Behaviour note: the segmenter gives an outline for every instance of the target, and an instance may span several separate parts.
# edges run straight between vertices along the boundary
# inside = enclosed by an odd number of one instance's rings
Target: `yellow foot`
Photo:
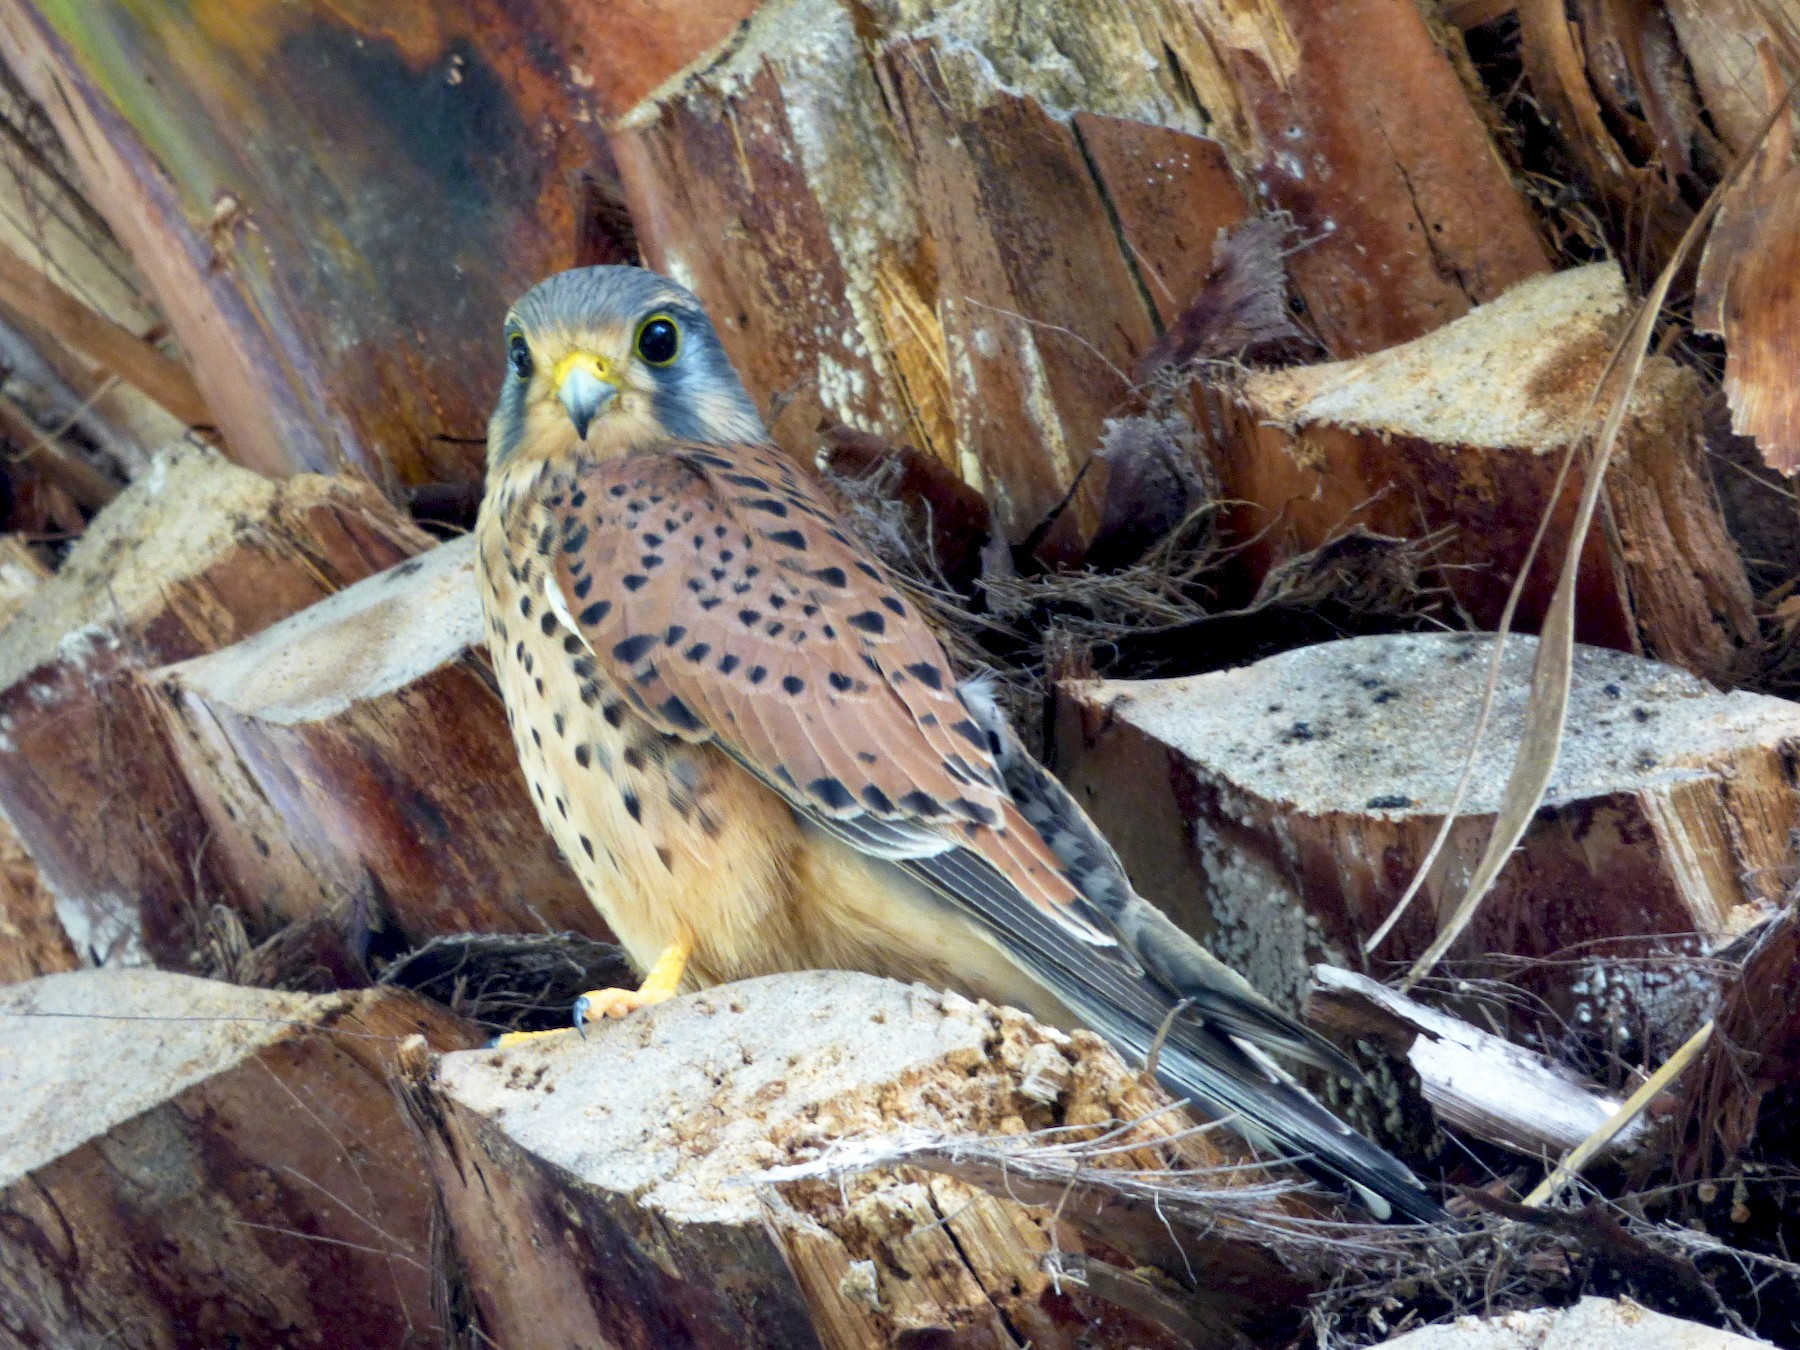
[[[635,1011],[671,999],[678,988],[693,947],[691,939],[683,935],[670,944],[659,956],[639,988],[635,990],[617,988],[594,991],[579,997],[574,1006],[574,1020],[578,1031],[587,1022],[606,1017],[622,1018]]]
[[[570,1029],[561,1028],[547,1031],[505,1033],[492,1038],[487,1044],[487,1049],[503,1049],[541,1038],[566,1036]]]
[[[622,1018],[637,1010],[669,1000],[678,988],[692,949],[692,940],[684,936],[678,939],[663,951],[638,990],[616,988],[592,991],[577,998],[573,1011],[575,1030],[580,1031],[585,1023],[603,1018]],[[541,1032],[519,1032],[503,1034],[489,1042],[489,1049],[502,1049],[543,1037],[567,1035],[565,1030]]]

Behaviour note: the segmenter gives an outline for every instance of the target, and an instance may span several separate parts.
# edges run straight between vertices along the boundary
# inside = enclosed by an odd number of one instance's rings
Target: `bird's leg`
[[[574,1006],[574,1020],[578,1030],[586,1022],[605,1017],[621,1018],[639,1009],[668,1000],[676,992],[693,949],[693,939],[684,932],[663,950],[637,990],[614,988],[589,992],[578,998]]]
[[[585,1023],[604,1017],[623,1017],[636,1010],[668,1000],[676,992],[693,949],[693,939],[684,933],[663,950],[638,989],[616,988],[592,991],[579,997],[574,1004],[574,1029],[580,1031]],[[514,1032],[495,1037],[489,1048],[500,1049],[541,1037],[566,1035],[566,1029],[541,1032]]]

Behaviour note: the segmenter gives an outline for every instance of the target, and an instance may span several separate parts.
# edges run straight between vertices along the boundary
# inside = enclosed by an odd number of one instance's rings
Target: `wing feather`
[[[987,856],[992,921],[1005,927],[1004,907],[1034,907],[1089,949],[1117,943],[1109,922],[1067,878],[1054,854],[1013,809],[983,732],[963,704],[939,641],[886,573],[842,530],[823,495],[771,446],[682,446],[656,455],[582,464],[550,495],[560,515],[552,613],[569,625],[647,719],[670,735],[716,742],[809,817],[858,847],[885,857],[917,859],[959,853]]]

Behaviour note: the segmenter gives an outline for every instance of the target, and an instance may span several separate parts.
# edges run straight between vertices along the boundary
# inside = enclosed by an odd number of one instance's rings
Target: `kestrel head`
[[[686,289],[651,272],[626,265],[575,269],[551,276],[526,293],[508,313],[503,331],[508,370],[489,429],[489,467],[522,457],[551,458],[579,451],[604,457],[631,453],[671,439],[717,443],[764,440],[764,427],[697,299]]]

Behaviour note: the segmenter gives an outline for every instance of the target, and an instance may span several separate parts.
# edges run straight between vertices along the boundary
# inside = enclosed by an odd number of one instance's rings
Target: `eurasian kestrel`
[[[941,645],[884,567],[850,534],[812,478],[774,447],[697,300],[680,286],[637,268],[597,267],[555,275],[521,298],[505,322],[508,369],[490,428],[488,482],[478,526],[479,571],[492,651],[525,771],[540,814],[645,980],[642,989],[597,991],[579,1002],[575,1016],[618,1015],[691,987],[798,968],[849,968],[917,981],[1020,1007],[1062,1028],[1086,1025],[1141,1062],[1166,1026],[1156,1070],[1169,1089],[1253,1140],[1351,1183],[1374,1208],[1432,1220],[1442,1214],[1405,1167],[1343,1125],[1273,1066],[1265,1051],[1354,1074],[1344,1055],[1269,1002],[1134,893],[1115,854],[1067,792],[1025,751],[991,701],[956,683]]]

